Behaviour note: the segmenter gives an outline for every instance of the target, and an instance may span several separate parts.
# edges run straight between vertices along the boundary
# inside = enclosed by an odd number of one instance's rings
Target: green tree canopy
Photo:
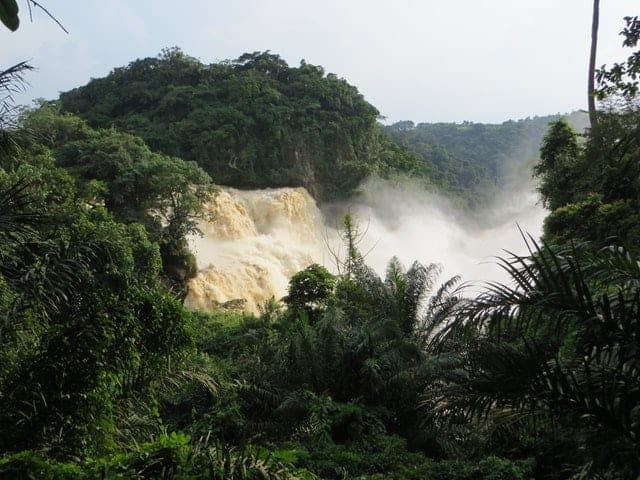
[[[145,226],[152,239],[160,244],[165,272],[173,280],[180,283],[193,273],[193,260],[187,248],[186,236],[197,232],[197,219],[203,214],[203,205],[214,192],[209,176],[193,162],[186,162],[178,158],[152,152],[140,138],[111,129],[92,129],[83,120],[68,114],[59,114],[54,107],[44,105],[38,109],[24,114],[20,125],[23,130],[22,141],[26,155],[49,155],[57,165],[66,169],[76,180],[78,192],[88,204],[104,205],[118,221],[126,223],[140,223]]]
[[[344,198],[350,194],[366,176],[372,173],[406,172],[411,173],[422,171],[417,159],[396,146],[391,147],[376,122],[378,111],[363,98],[356,88],[332,74],[326,74],[322,68],[302,62],[299,67],[290,67],[280,56],[266,52],[246,53],[236,60],[206,65],[176,49],[168,49],[156,58],[141,59],[114,70],[107,77],[93,80],[87,85],[60,95],[62,111],[80,115],[93,127],[104,128],[113,127],[139,136],[155,151],[197,162],[219,184],[245,188],[289,186],[305,186],[316,198],[327,199]]]

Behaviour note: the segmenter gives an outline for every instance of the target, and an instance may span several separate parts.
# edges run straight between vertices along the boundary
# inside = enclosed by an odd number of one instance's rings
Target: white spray
[[[496,263],[495,256],[504,255],[506,251],[523,254],[527,251],[521,231],[529,234],[537,240],[541,236],[542,225],[546,212],[538,203],[536,193],[529,189],[509,190],[497,195],[492,206],[470,213],[455,207],[443,197],[423,191],[410,185],[399,187],[380,181],[371,181],[365,187],[366,197],[350,207],[360,221],[366,233],[361,243],[361,251],[368,252],[364,260],[378,272],[383,272],[391,256],[396,256],[407,267],[415,260],[424,263],[438,263],[443,267],[442,280],[458,274],[466,281],[478,285],[487,281],[506,281],[506,274]]]

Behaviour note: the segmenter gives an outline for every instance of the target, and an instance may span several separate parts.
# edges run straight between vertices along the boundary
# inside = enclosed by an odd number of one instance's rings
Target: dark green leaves
[[[608,69],[603,65],[597,72],[598,88],[595,94],[601,99],[618,96],[622,97],[625,101],[630,102],[637,98],[639,91],[640,63],[640,51],[636,50],[627,58],[626,62],[616,63]],[[628,16],[624,18],[626,26],[620,34],[624,38],[623,47],[633,48],[637,47],[640,36],[640,20],[638,16]]]
[[[18,15],[19,9],[16,0],[0,0],[0,20],[6,27],[12,31],[16,31],[19,26],[19,19]]]

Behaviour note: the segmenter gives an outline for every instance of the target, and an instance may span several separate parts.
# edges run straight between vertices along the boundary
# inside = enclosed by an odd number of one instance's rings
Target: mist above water
[[[255,313],[271,297],[280,298],[285,295],[289,277],[312,263],[319,263],[336,272],[336,255],[340,256],[341,247],[337,227],[343,214],[349,212],[356,218],[361,236],[358,246],[367,264],[383,275],[389,260],[396,255],[407,267],[414,261],[441,264],[443,271],[441,281],[458,274],[471,283],[506,280],[505,273],[495,264],[494,257],[508,251],[525,254],[526,248],[518,227],[539,239],[545,213],[531,187],[507,190],[496,197],[494,204],[484,209],[470,213],[455,207],[442,197],[425,191],[410,183],[395,185],[379,180],[372,180],[362,186],[360,195],[352,202],[336,205],[326,205],[321,212],[307,192],[301,188],[288,188],[245,191],[224,189],[208,207],[217,220],[201,225],[204,237],[194,237],[191,242],[200,270],[197,277],[190,281],[186,304],[189,308],[209,310],[231,301],[243,299],[243,310]]]
[[[465,212],[438,195],[422,191],[413,185],[393,186],[378,180],[370,182],[363,187],[364,194],[361,199],[347,207],[359,219],[362,236],[360,250],[366,254],[365,261],[379,273],[383,273],[390,258],[395,254],[406,267],[416,260],[422,263],[438,263],[443,267],[442,280],[458,274],[465,281],[478,284],[488,281],[507,281],[505,272],[495,264],[495,257],[508,251],[523,254],[527,251],[520,229],[538,239],[542,231],[542,225],[546,212],[538,202],[533,186],[515,188],[504,191],[498,195],[491,206],[472,212]]]

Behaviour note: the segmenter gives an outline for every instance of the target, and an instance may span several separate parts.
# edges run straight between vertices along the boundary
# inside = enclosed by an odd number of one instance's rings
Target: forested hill
[[[367,175],[374,173],[385,175],[395,171],[429,178],[429,168],[388,139],[377,122],[379,112],[363,98],[356,88],[333,74],[326,74],[322,68],[302,62],[299,67],[291,67],[278,56],[267,52],[246,54],[235,60],[206,65],[176,49],[169,49],[157,57],[133,61],[128,66],[115,69],[105,78],[91,80],[87,85],[62,94],[60,100],[61,110],[79,115],[93,127],[113,127],[142,137],[152,150],[195,161],[219,184],[245,188],[304,186],[318,199],[334,199],[348,196]]]
[[[487,124],[470,122],[456,123],[420,123],[416,125],[411,121],[400,121],[384,128],[393,140],[418,156],[422,161],[433,162],[438,173],[439,183],[447,190],[467,199],[475,198],[477,200],[488,197],[504,184],[524,178],[530,178],[532,165],[537,161],[541,143],[550,123],[562,117],[558,115],[540,116],[518,120],[509,120],[499,124]],[[577,111],[565,116],[576,131],[583,131],[588,124],[588,117],[585,112]],[[442,153],[437,156],[433,151]]]
[[[61,94],[58,105],[63,112],[78,115],[95,128],[113,128],[141,137],[153,151],[197,162],[216,183],[241,188],[304,186],[318,201],[348,198],[368,175],[375,174],[383,177],[398,174],[415,178],[468,206],[485,204],[509,179],[509,174],[516,172],[528,179],[548,122],[559,119],[559,115],[507,122],[497,125],[473,123],[414,124],[406,120],[384,128],[378,121],[379,111],[364,99],[355,87],[333,74],[325,74],[323,68],[302,61],[298,67],[289,66],[280,56],[267,52],[246,53],[237,59],[207,65],[175,48],[164,50],[158,57],[135,60],[125,67],[116,68],[106,77],[92,80],[86,85]],[[577,112],[570,117],[577,129],[584,127],[585,115]]]

